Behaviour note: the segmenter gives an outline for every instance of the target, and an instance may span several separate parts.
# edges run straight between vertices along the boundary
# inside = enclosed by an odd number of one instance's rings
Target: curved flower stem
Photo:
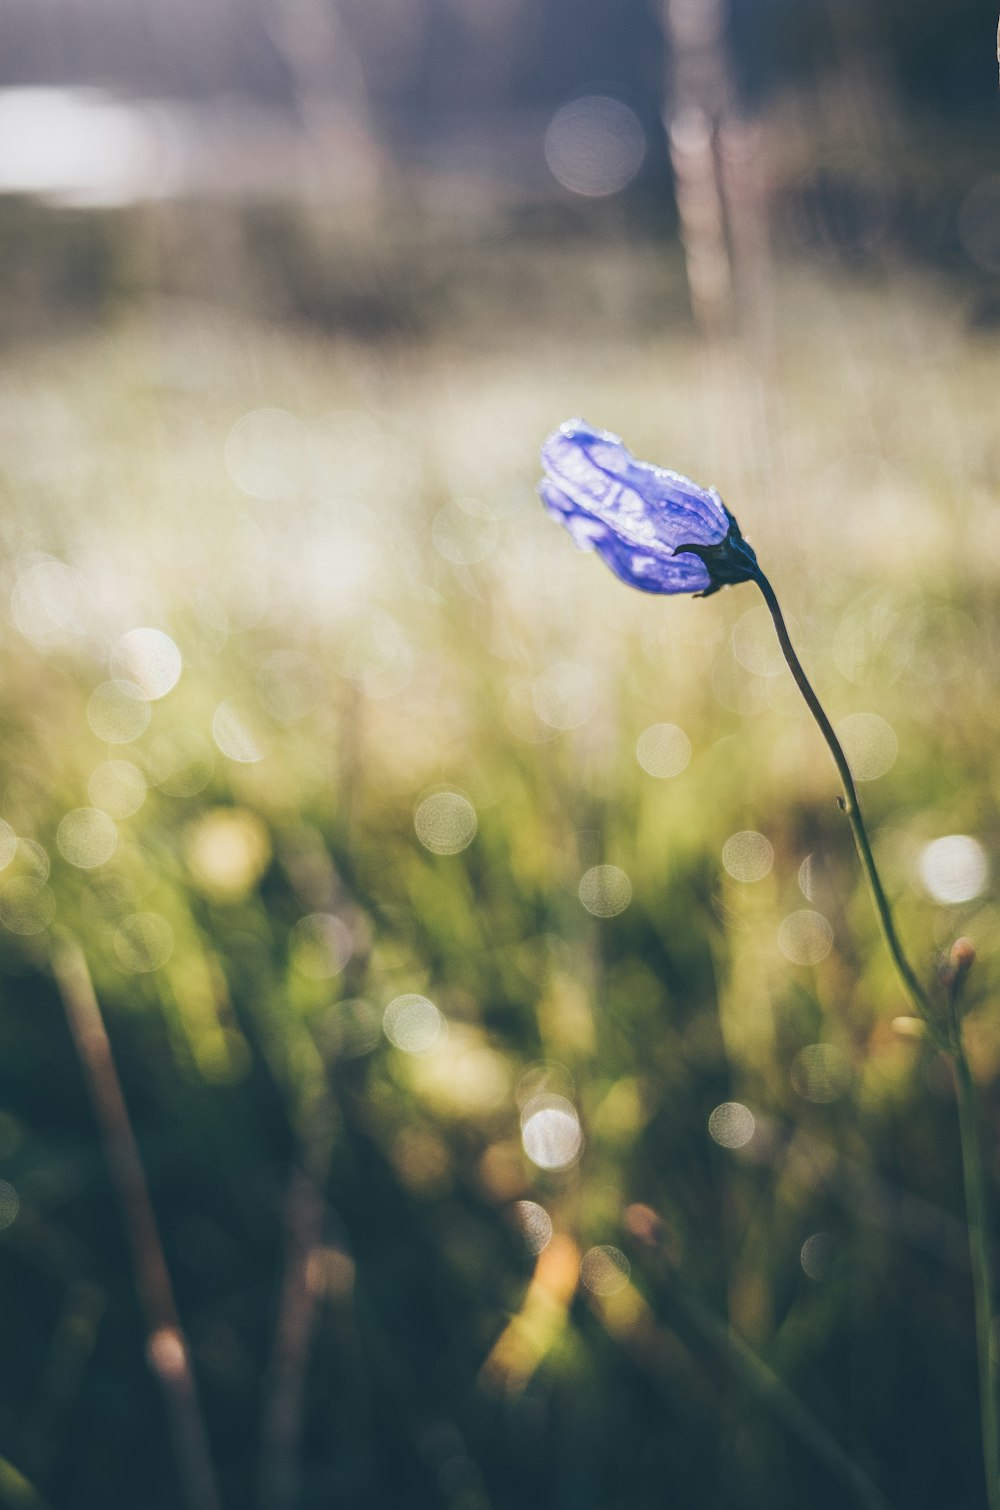
[[[996,1367],[991,1356],[994,1284],[993,1263],[987,1217],[987,1187],[978,1131],[973,1082],[962,1040],[956,991],[948,986],[948,1022],[943,1023],[904,953],[875,861],[860,806],[856,786],[841,744],[800,663],[790,639],[778,600],[765,574],[757,566],[754,576],[769,610],[783,654],[794,679],[829,748],[845,791],[840,803],[849,820],[887,947],[903,984],[918,1014],[926,1021],[936,1043],[949,1054],[954,1067],[969,1244],[974,1294],[982,1434],[989,1510],[1000,1510],[1000,1393]]]
[[[781,609],[771,584],[759,566],[754,579],[759,587],[771,615],[782,652],[794,679],[830,750],[844,789],[841,805],[850,823],[858,853],[870,887],[875,908],[887,947],[906,990],[918,1013],[933,1026],[934,1016],[929,999],[904,953],[896,931],[891,909],[877,869],[861,810],[856,787],[846,756],[827,715],[807,678],[791,642]]]

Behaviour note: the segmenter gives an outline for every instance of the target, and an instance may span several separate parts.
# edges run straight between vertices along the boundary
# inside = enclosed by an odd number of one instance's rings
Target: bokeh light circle
[[[349,929],[340,917],[329,913],[313,913],[299,920],[291,930],[289,948],[293,965],[301,973],[314,980],[327,980],[339,974],[350,959],[353,951],[353,940]]]
[[[100,684],[92,693],[88,703],[87,714],[89,724],[97,737],[106,743],[117,744],[130,743],[139,737],[149,725],[152,715],[152,711],[140,688],[133,682],[121,679],[114,679]]]
[[[853,775],[860,782],[876,780],[887,772],[895,762],[898,752],[898,739],[891,725],[878,715],[870,713],[855,713],[837,723],[836,732],[843,746]]]
[[[289,725],[299,722],[313,712],[320,700],[323,686],[321,674],[315,663],[301,653],[290,650],[279,650],[268,656],[260,666],[256,680],[258,695],[263,706],[276,721],[284,725]]]
[[[575,662],[561,661],[549,665],[534,681],[531,694],[532,706],[542,722],[557,730],[570,730],[581,726],[590,719],[596,707],[597,689],[593,673],[586,667]]]
[[[589,95],[572,100],[555,112],[546,131],[544,146],[546,161],[550,170],[561,185],[572,192],[589,197],[603,197],[620,191],[634,178],[642,164],[646,150],[646,136],[638,117],[626,104],[610,96]]]
[[[799,1095],[812,1103],[823,1104],[835,1101],[849,1088],[853,1075],[851,1064],[847,1055],[834,1044],[816,1043],[803,1048],[793,1060],[790,1073],[792,1084]]]
[[[64,816],[59,825],[56,837],[59,851],[70,864],[83,869],[93,869],[105,863],[113,854],[118,842],[117,828],[108,814],[96,807],[83,807],[71,811]]]
[[[691,741],[683,729],[673,723],[659,723],[650,726],[640,734],[636,747],[636,754],[639,764],[648,774],[661,779],[669,778],[680,774],[690,762],[692,752]]]
[[[0,870],[5,869],[11,862],[18,850],[18,839],[12,827],[3,820],[0,820]]]
[[[528,1249],[533,1254],[537,1254],[543,1250],[551,1239],[553,1232],[553,1224],[548,1212],[539,1203],[529,1200],[520,1200],[514,1204],[514,1213]]]
[[[225,443],[224,452],[225,464],[231,478],[242,491],[259,500],[271,500],[291,495],[299,490],[304,461],[309,449],[309,434],[301,420],[287,410],[275,407],[265,407],[248,412],[232,426]]]
[[[145,764],[149,781],[167,795],[174,797],[190,797],[202,791],[210,781],[215,769],[215,755],[207,739],[195,730],[180,728],[166,731],[152,739],[146,752]]]
[[[720,1146],[730,1149],[742,1148],[752,1139],[756,1130],[756,1121],[750,1109],[742,1103],[734,1102],[726,1102],[717,1106],[710,1115],[708,1121],[708,1131],[714,1142]]]
[[[956,834],[943,837],[930,843],[922,852],[919,863],[920,878],[928,893],[937,901],[952,905],[970,901],[979,896],[987,884],[989,869],[985,852],[975,839],[967,835]]]
[[[417,807],[414,818],[414,825],[417,836],[424,847],[439,855],[451,855],[461,852],[470,844],[477,830],[477,815],[472,803],[464,796],[455,792],[440,792],[425,798]]]
[[[772,846],[765,836],[755,831],[740,831],[730,836],[723,845],[722,856],[723,866],[733,879],[746,884],[757,882],[767,876],[773,867],[774,853]]]
[[[778,930],[778,944],[781,951],[790,962],[800,965],[814,965],[823,960],[831,951],[833,940],[833,931],[829,922],[821,913],[808,909],[802,909],[789,914],[781,923]]]
[[[264,742],[253,709],[233,699],[223,701],[216,709],[212,721],[212,733],[216,744],[223,755],[237,763],[252,764],[264,759],[265,751]]]
[[[182,669],[182,658],[176,643],[163,631],[149,627],[141,627],[129,631],[119,639],[112,654],[111,663],[112,674],[117,680],[126,682],[138,689],[138,696],[147,701],[159,700],[168,694],[178,682]]]
[[[610,864],[602,864],[590,868],[583,876],[579,884],[579,897],[584,907],[594,916],[608,918],[618,915],[626,909],[631,901],[632,891],[631,883],[626,873],[618,867]]]
[[[618,1293],[628,1286],[630,1275],[630,1264],[625,1254],[619,1249],[611,1245],[600,1245],[591,1248],[583,1255],[580,1268],[580,1277],[585,1287],[598,1296],[607,1297]]]
[[[156,912],[139,912],[126,917],[117,929],[114,939],[115,951],[122,966],[131,973],[148,973],[163,967],[171,957],[174,947],[174,932],[166,918]]]
[[[527,1156],[537,1167],[549,1171],[558,1172],[569,1168],[577,1162],[582,1152],[584,1139],[576,1109],[569,1100],[561,1096],[548,1094],[533,1098],[522,1107],[521,1124],[522,1145]]]
[[[746,610],[737,621],[732,632],[733,654],[740,665],[755,675],[763,677],[772,677],[786,672],[786,663],[774,632],[774,626],[767,607],[759,606]]]
[[[815,1281],[821,1281],[827,1277],[836,1253],[836,1241],[831,1233],[817,1232],[808,1237],[803,1244],[800,1253],[800,1262],[805,1275]]]
[[[383,1017],[383,1030],[393,1045],[406,1053],[416,1055],[425,1053],[435,1048],[445,1035],[446,1023],[440,1011],[428,998],[416,993],[407,993],[393,999],[386,1008]]]
[[[44,559],[29,566],[19,574],[11,595],[10,604],[11,618],[20,632],[35,643],[42,644],[57,638],[70,626],[78,604],[79,592],[77,574],[64,563],[55,559]]]
[[[41,878],[30,876],[21,876],[13,879],[0,886],[0,923],[10,932],[24,936],[30,936],[42,932],[52,920],[56,910],[56,897]]]
[[[122,760],[108,760],[94,769],[88,784],[88,793],[94,807],[102,810],[112,818],[123,819],[134,815],[142,806],[146,799],[148,789],[146,779],[142,771],[133,762]]]
[[[457,565],[472,565],[486,559],[494,550],[498,535],[497,522],[492,511],[473,499],[455,499],[444,505],[435,516],[432,527],[432,537],[436,549],[444,558]]]
[[[0,1230],[5,1230],[16,1220],[20,1207],[20,1199],[14,1187],[7,1180],[0,1180]]]

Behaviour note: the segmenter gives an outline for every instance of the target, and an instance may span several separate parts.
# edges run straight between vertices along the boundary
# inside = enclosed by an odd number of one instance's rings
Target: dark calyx
[[[723,587],[754,579],[758,571],[757,559],[753,548],[744,540],[736,520],[728,511],[729,527],[726,535],[721,542],[711,545],[686,544],[677,546],[672,554],[694,554],[702,560],[710,576],[710,586],[697,596],[707,597]]]

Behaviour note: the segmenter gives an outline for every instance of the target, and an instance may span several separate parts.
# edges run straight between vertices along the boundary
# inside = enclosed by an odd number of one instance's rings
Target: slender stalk
[[[122,1209],[139,1293],[147,1325],[146,1358],[161,1387],[174,1435],[180,1479],[188,1510],[219,1510],[220,1502],[187,1341],[182,1329],[142,1163],[102,1015],[83,952],[76,942],[67,936],[58,941],[51,958],[52,969],[104,1141],[111,1178]]]
[[[983,1447],[990,1510],[1000,1508],[1000,1441],[998,1437],[998,1377],[993,1345],[993,1297],[996,1293],[991,1242],[988,1226],[986,1188],[972,1079],[961,1036],[961,1029],[955,992],[948,989],[950,1031],[962,1154],[964,1191],[969,1230],[969,1247],[973,1276]]]
[[[792,675],[830,750],[844,789],[841,804],[850,824],[860,859],[870,887],[875,908],[885,941],[898,973],[919,1014],[926,1019],[933,1021],[931,1004],[903,950],[897,934],[890,906],[877,869],[861,810],[855,782],[841,744],[825,711],[805,674],[791,641],[779,603],[770,582],[758,566],[755,579],[770,612],[781,649]]]
[[[830,750],[845,791],[840,803],[849,821],[887,947],[901,980],[917,1011],[928,1024],[936,1040],[952,1060],[955,1075],[965,1199],[974,1294],[983,1452],[989,1510],[1000,1510],[1000,1392],[992,1352],[993,1298],[996,1292],[987,1211],[987,1187],[979,1138],[973,1084],[961,1036],[956,987],[949,985],[946,1034],[942,1039],[940,1018],[902,949],[889,904],[874,860],[855,785],[843,748],[803,669],[792,644],[777,597],[765,574],[757,567],[755,579],[771,615],[782,652],[793,677]]]
[[[889,1510],[889,1503],[861,1466],[845,1450],[836,1439],[745,1340],[729,1327],[695,1294],[675,1280],[672,1290],[674,1300],[693,1326],[719,1353],[732,1371],[817,1457],[850,1494],[861,1510]]]

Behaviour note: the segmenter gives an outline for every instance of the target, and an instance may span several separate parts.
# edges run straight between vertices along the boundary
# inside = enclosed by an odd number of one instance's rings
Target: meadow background
[[[952,1082],[936,1051],[891,1026],[906,1007],[873,919],[827,754],[792,685],[751,584],[696,602],[631,593],[549,521],[535,495],[540,441],[571,415],[619,432],[636,454],[718,486],[777,588],[804,661],[847,745],[902,932],[927,980],[961,933],[978,949],[965,1030],[997,1179],[1000,573],[1000,191],[992,18],[975,6],[767,6],[544,4],[303,4],[130,13],[11,6],[0,83],[0,532],[0,1503],[21,1510],[212,1510],[212,1506],[594,1510],[852,1504],[822,1429],[893,1506],[982,1506],[971,1290]]]

